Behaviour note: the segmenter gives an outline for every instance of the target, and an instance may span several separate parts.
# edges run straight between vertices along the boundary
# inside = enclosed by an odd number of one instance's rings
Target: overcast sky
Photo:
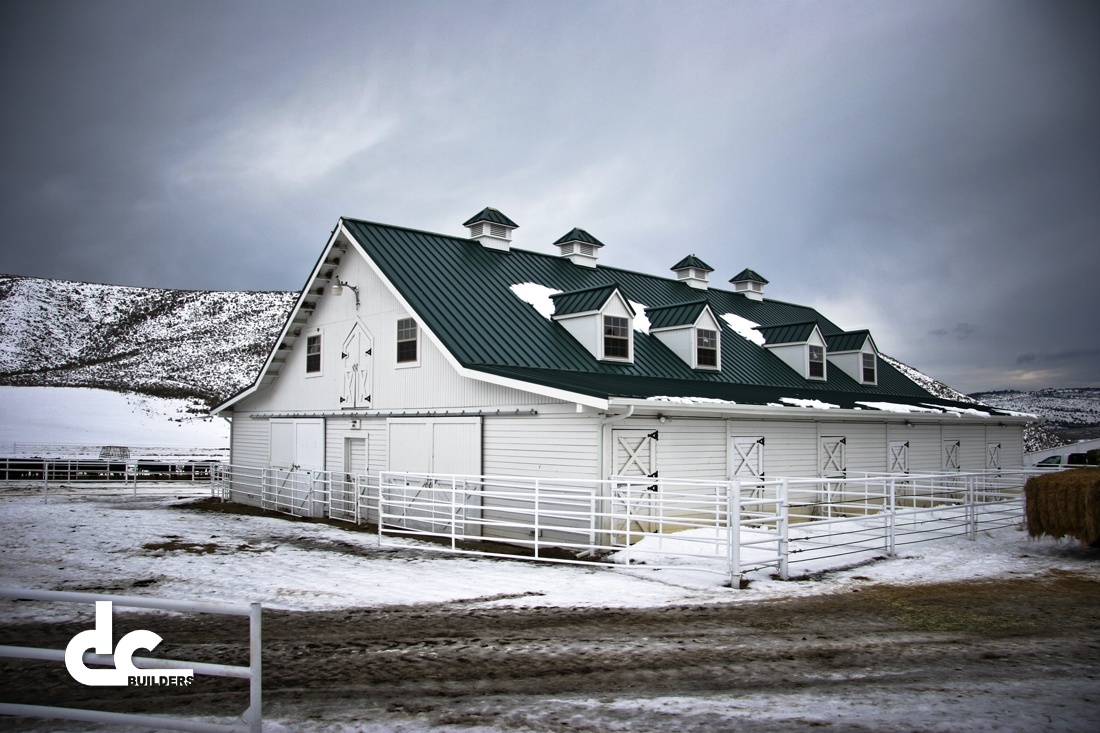
[[[719,285],[747,266],[769,279],[766,296],[815,306],[845,329],[870,328],[880,349],[964,391],[1100,384],[1100,3],[977,1],[928,2],[199,2],[62,2],[6,0],[0,5],[0,273],[170,288],[297,290],[341,215],[464,236],[463,221],[486,205],[497,207],[519,224],[515,246],[551,253],[553,240],[578,225],[605,243],[600,262],[662,275],[690,252],[713,266]]]

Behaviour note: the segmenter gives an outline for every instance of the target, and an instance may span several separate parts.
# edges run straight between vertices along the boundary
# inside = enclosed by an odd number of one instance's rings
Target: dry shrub
[[[1030,478],[1025,485],[1026,509],[1028,532],[1031,537],[1049,536],[1055,538],[1072,537],[1086,545],[1100,546],[1100,470],[1085,468],[1047,474]]]

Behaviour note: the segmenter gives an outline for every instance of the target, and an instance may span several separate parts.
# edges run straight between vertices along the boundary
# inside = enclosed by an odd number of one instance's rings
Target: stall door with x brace
[[[613,445],[613,476],[659,478],[658,459],[659,432],[633,429],[618,429],[612,431]],[[637,484],[614,487],[612,491],[612,529],[617,543],[623,543],[626,531],[649,532],[655,523],[657,483],[650,486],[640,490]]]

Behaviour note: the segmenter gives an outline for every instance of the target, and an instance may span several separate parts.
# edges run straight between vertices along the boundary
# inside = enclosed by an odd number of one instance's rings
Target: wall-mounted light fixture
[[[911,421],[907,420],[904,423],[906,427],[913,427],[914,425]]]
[[[354,292],[356,301],[355,304],[357,309],[359,308],[360,304],[359,292],[357,287],[339,279],[337,279],[335,283],[331,287],[331,291],[332,295],[337,296],[341,295],[344,287],[351,289]]]

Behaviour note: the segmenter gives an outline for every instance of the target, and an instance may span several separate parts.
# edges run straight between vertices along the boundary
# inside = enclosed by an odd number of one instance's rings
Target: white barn
[[[710,287],[711,268],[693,254],[673,266],[674,277],[659,277],[597,264],[602,242],[576,228],[555,242],[557,255],[512,248],[514,222],[495,209],[485,209],[465,223],[469,236],[459,237],[346,218],[339,220],[254,384],[214,409],[232,420],[231,461],[235,466],[313,469],[354,474],[399,471],[587,479],[639,474],[710,480],[754,476],[842,476],[852,472],[890,473],[976,471],[1023,465],[1023,419],[990,407],[938,399],[882,360],[868,331],[846,332],[812,308],[765,298],[763,277],[748,269],[731,279],[732,290]]]

